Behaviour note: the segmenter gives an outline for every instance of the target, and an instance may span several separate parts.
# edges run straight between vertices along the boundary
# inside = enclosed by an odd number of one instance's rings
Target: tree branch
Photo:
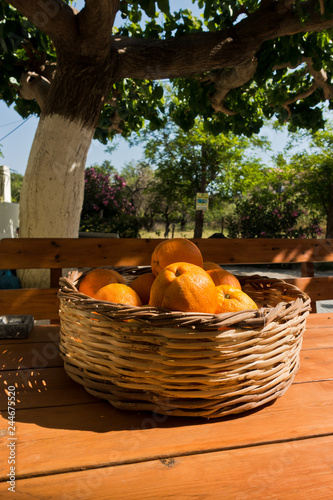
[[[253,58],[249,63],[234,68],[221,70],[217,73],[209,75],[211,80],[215,85],[216,91],[211,98],[211,104],[216,112],[220,111],[230,116],[236,114],[236,112],[229,109],[225,106],[224,101],[225,98],[231,89],[240,87],[249,81],[255,74],[257,67],[257,59]]]
[[[251,61],[263,42],[279,37],[310,31],[320,31],[333,27],[333,16],[323,19],[317,9],[318,0],[310,0],[304,4],[304,9],[309,16],[305,22],[301,21],[297,13],[293,8],[294,2],[262,2],[257,11],[251,14],[230,29],[216,32],[204,32],[160,40],[154,39],[141,39],[133,37],[114,37],[113,46],[118,51],[120,65],[118,71],[118,78],[129,77],[141,79],[147,78],[162,79],[201,74],[207,71],[243,65]]]
[[[102,57],[109,53],[111,40],[110,37],[115,18],[119,7],[120,0],[85,0],[85,7],[79,12],[77,17],[78,23],[79,34],[85,41],[85,45],[84,49],[85,55],[96,53],[96,47],[98,46]]]
[[[28,0],[4,0],[18,10],[22,15],[26,17],[37,27],[44,33],[50,37],[55,42],[60,41],[69,45],[74,44],[76,40],[76,19],[75,10],[61,0]]]
[[[19,92],[20,96],[24,99],[31,100],[36,100],[42,112],[43,111],[46,103],[48,94],[50,89],[50,82],[45,78],[40,75],[33,72],[22,73],[20,80],[20,84],[21,86]]]
[[[207,74],[216,84],[216,92],[212,100],[215,110],[230,114],[235,114],[225,106],[224,101],[230,89],[243,85],[253,77],[256,71],[256,54],[263,42],[285,36],[309,31],[316,32],[333,27],[333,15],[324,17],[321,14],[325,6],[323,1],[311,0],[302,3],[302,7],[307,14],[306,20],[300,20],[292,0],[262,0],[258,9],[230,28],[216,32],[205,32],[161,39],[111,36],[111,31],[119,5],[120,0],[85,0],[85,7],[79,13],[60,0],[6,0],[53,40],[57,49],[59,70],[56,77],[57,81],[65,67],[67,72],[71,64],[75,69],[77,82],[90,71],[103,76],[103,82],[119,80],[123,78],[144,79],[164,79]],[[327,99],[332,98],[333,91],[325,71],[315,71],[311,61],[306,61],[308,68],[314,79],[314,86],[322,88]],[[47,85],[41,71],[39,80],[35,75],[28,75],[30,79],[23,84],[27,87],[30,83],[30,89],[42,88],[39,100],[44,106]],[[209,73],[219,70],[218,74]]]
[[[271,69],[275,70],[287,68],[291,69],[295,69],[305,62],[309,73],[313,76],[315,88],[322,88],[324,95],[325,99],[329,100],[333,98],[333,85],[330,84],[328,76],[326,72],[323,68],[318,71],[314,70],[312,58],[308,57],[300,57],[299,61],[295,64],[291,64],[290,62],[283,63],[275,66]]]
[[[317,89],[317,86],[314,82],[311,87],[305,91],[296,95],[293,97],[286,100],[282,105],[283,108],[287,110],[289,118],[291,116],[291,112],[289,106],[293,103],[299,100],[304,99],[310,95]]]
[[[323,89],[324,97],[328,100],[333,99],[333,86],[329,83],[328,78],[328,76],[326,72],[323,68],[321,70],[317,71],[314,70],[312,60],[311,58],[304,58],[304,59],[306,63],[310,74],[313,76],[316,86]]]

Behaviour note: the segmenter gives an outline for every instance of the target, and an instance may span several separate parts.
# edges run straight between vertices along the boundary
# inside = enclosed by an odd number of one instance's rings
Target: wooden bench
[[[66,239],[26,239],[0,239],[0,269],[50,269],[50,288],[38,289],[0,290],[0,314],[32,314],[36,320],[58,320],[58,283],[63,269],[72,268],[111,266],[149,266],[152,250],[162,239],[126,239],[104,238]],[[214,261],[222,265],[234,265],[245,264],[250,265],[265,264],[300,263],[301,267],[300,277],[285,280],[294,284],[310,296],[313,306],[313,312],[316,312],[316,301],[333,299],[333,276],[323,277],[314,277],[314,262],[333,262],[333,239],[193,239],[203,254],[205,261]]]

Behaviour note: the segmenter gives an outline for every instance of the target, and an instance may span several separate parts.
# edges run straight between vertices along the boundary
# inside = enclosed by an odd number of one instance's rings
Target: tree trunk
[[[20,204],[20,237],[78,237],[79,225],[84,193],[84,174],[86,159],[94,131],[94,127],[82,126],[82,121],[65,118],[56,114],[41,117],[35,136],[30,154],[22,188]],[[24,287],[35,286],[41,287],[49,286],[44,274],[43,279],[40,273],[33,273],[28,270],[20,273],[21,281]]]
[[[204,217],[204,211],[202,210],[196,210],[195,215],[195,221],[194,238],[202,238],[203,229]]]
[[[180,227],[181,232],[184,232],[186,228],[187,220],[187,213],[185,212],[183,212],[181,216]]]
[[[205,194],[207,186],[207,177],[208,155],[207,147],[204,143],[201,148],[201,164],[200,187],[200,192]],[[195,219],[194,238],[202,238],[204,219],[204,210],[196,210]]]
[[[113,66],[116,60],[111,57],[108,43],[99,51],[96,45],[94,53],[83,58],[85,44],[77,47],[77,51],[60,46],[57,51],[58,63],[56,73],[45,102],[30,154],[22,188],[20,207],[20,237],[78,237],[79,224],[84,194],[84,173],[87,155],[103,105],[109,94],[113,83]],[[22,286],[48,286],[28,270],[21,277]]]
[[[84,192],[84,172],[87,155],[93,135],[94,129],[83,128],[79,121],[75,122],[58,115],[50,115],[40,120],[30,154],[21,192],[20,213],[20,237],[77,237]],[[44,216],[37,218],[36,214]]]
[[[170,221],[167,217],[165,220],[165,225],[164,238],[168,238],[170,230]]]
[[[333,238],[333,182],[330,186],[329,199],[327,214],[327,219],[326,234],[326,238]]]

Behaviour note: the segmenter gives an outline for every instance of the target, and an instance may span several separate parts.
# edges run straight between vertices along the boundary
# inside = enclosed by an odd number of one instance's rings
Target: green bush
[[[262,193],[255,193],[248,198],[242,199],[236,202],[234,214],[226,218],[228,229],[229,237],[234,238],[316,238],[323,233],[318,216],[314,214],[308,214],[306,210],[300,208],[296,201],[288,199],[284,193],[279,194],[269,191]]]

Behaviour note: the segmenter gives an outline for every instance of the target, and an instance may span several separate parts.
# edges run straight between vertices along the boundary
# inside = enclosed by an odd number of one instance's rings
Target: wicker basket
[[[307,316],[310,310],[310,298],[297,288],[283,281],[260,276],[238,277],[244,290],[257,302],[259,309],[216,315],[200,313],[171,312],[151,307],[135,307],[94,300],[78,292],[77,286],[80,278],[88,269],[71,272],[67,278],[61,278],[59,291],[61,331],[60,349],[68,375],[75,381],[83,385],[91,395],[107,400],[117,408],[133,410],[149,410],[161,414],[212,418],[243,412],[265,404],[282,395],[291,384],[299,367],[299,354]],[[129,282],[139,273],[150,271],[150,268],[112,268],[122,273]]]

